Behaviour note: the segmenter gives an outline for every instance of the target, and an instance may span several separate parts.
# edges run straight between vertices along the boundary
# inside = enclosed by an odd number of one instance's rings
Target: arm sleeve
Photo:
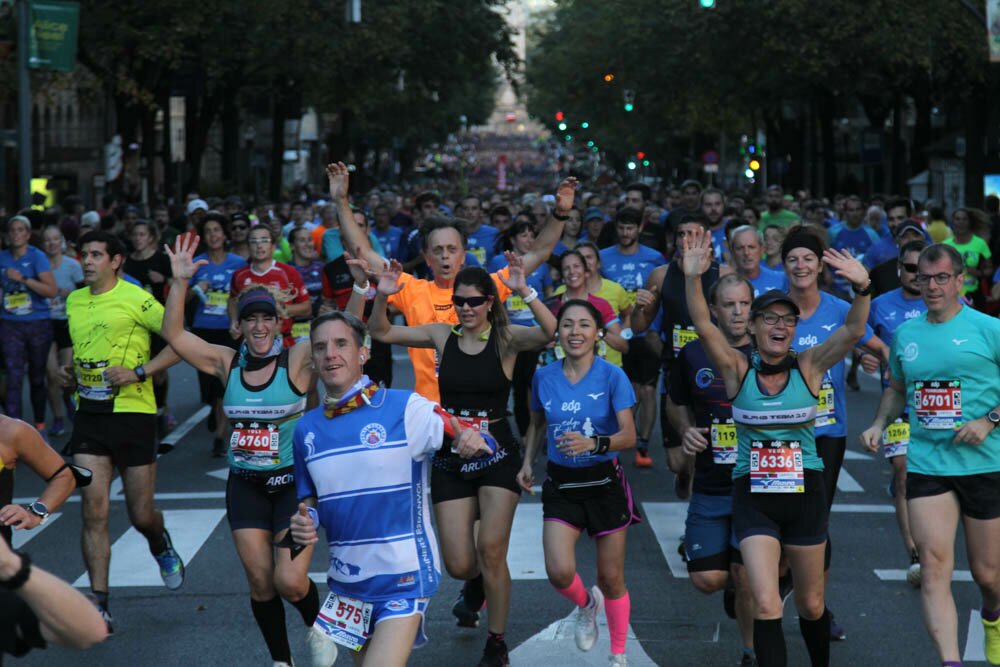
[[[293,437],[293,463],[297,497],[300,501],[306,498],[318,496],[310,475],[306,461],[307,448],[304,443],[306,430],[301,419],[296,426]]]
[[[436,404],[414,392],[410,395],[405,408],[404,422],[407,441],[411,456],[415,460],[420,460],[426,458],[441,447],[444,434],[444,425],[442,419],[435,412]]]
[[[622,370],[615,366],[612,373],[610,385],[612,407],[616,413],[622,410],[632,408],[636,403],[636,397],[630,381]]]

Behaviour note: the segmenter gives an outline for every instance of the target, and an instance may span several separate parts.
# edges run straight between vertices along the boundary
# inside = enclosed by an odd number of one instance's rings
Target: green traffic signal
[[[716,5],[716,0],[699,0],[700,7],[704,9],[714,9]]]
[[[628,102],[624,104],[624,110],[627,112],[631,112],[634,108],[634,104]]]

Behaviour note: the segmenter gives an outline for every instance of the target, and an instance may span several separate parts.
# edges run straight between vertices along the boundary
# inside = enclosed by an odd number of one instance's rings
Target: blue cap
[[[605,216],[599,207],[593,206],[586,209],[583,219],[584,222],[587,222],[593,219],[600,219],[603,221],[605,220]]]
[[[243,294],[239,299],[237,309],[239,318],[243,319],[255,313],[264,313],[277,317],[277,305],[272,295],[267,291],[263,289],[253,289]]]

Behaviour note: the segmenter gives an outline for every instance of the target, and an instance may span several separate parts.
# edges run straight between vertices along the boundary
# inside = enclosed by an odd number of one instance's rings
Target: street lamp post
[[[29,0],[17,0],[18,44],[18,127],[19,184],[18,193],[21,208],[25,208],[31,205],[30,188],[32,169],[31,122],[31,94],[28,64],[29,54]]]

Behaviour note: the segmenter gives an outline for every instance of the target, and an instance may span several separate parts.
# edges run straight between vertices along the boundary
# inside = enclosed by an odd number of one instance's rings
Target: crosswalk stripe
[[[175,445],[192,429],[199,423],[207,417],[211,410],[211,406],[204,404],[201,408],[176,427],[166,436],[162,440],[162,444],[167,445]]]
[[[879,579],[883,581],[906,581],[907,569],[875,569],[874,572]],[[970,570],[953,570],[952,581],[961,582],[972,582],[973,580]]]
[[[844,460],[860,460],[869,461],[873,459],[871,455],[850,450],[846,450],[844,456]]]
[[[542,533],[543,529],[543,509],[541,504],[536,502],[521,502],[515,514],[511,533],[507,559],[510,575],[513,580],[547,580],[545,567]]]
[[[556,621],[518,646],[510,652],[511,664],[534,664],[549,667],[583,667],[607,665],[610,652],[610,642],[606,618],[603,613],[598,615],[598,639],[593,649],[585,653],[578,650],[574,641],[576,610],[566,617]],[[630,625],[628,632],[626,648],[629,666],[637,667],[656,666],[654,662],[645,652]]]
[[[986,661],[984,645],[984,630],[982,624],[980,611],[975,609],[970,611],[969,620],[965,650],[963,654],[963,662]]]
[[[229,468],[225,467],[219,469],[207,472],[206,475],[223,481],[227,481],[229,476]]]
[[[19,549],[36,537],[47,528],[51,526],[62,514],[60,513],[52,513],[45,522],[30,530],[13,530],[12,543],[14,550]]]
[[[653,531],[670,570],[675,578],[689,578],[686,566],[676,548],[685,530],[685,521],[687,514],[687,503],[668,503],[646,502],[642,504],[642,512]]]
[[[147,540],[131,526],[112,546],[109,582],[111,587],[161,586],[162,582],[157,564],[149,552]],[[175,548],[188,569],[200,548],[209,537],[225,514],[225,509],[196,509],[192,510],[163,510],[165,525],[170,534]],[[88,573],[83,573],[73,584],[77,587],[88,587],[90,583]]]
[[[891,514],[895,512],[895,507],[891,504],[856,504],[834,503],[831,510],[832,512],[845,513],[880,513]]]
[[[845,468],[841,468],[837,481],[837,489],[842,492],[862,492],[865,490],[857,481]]]

